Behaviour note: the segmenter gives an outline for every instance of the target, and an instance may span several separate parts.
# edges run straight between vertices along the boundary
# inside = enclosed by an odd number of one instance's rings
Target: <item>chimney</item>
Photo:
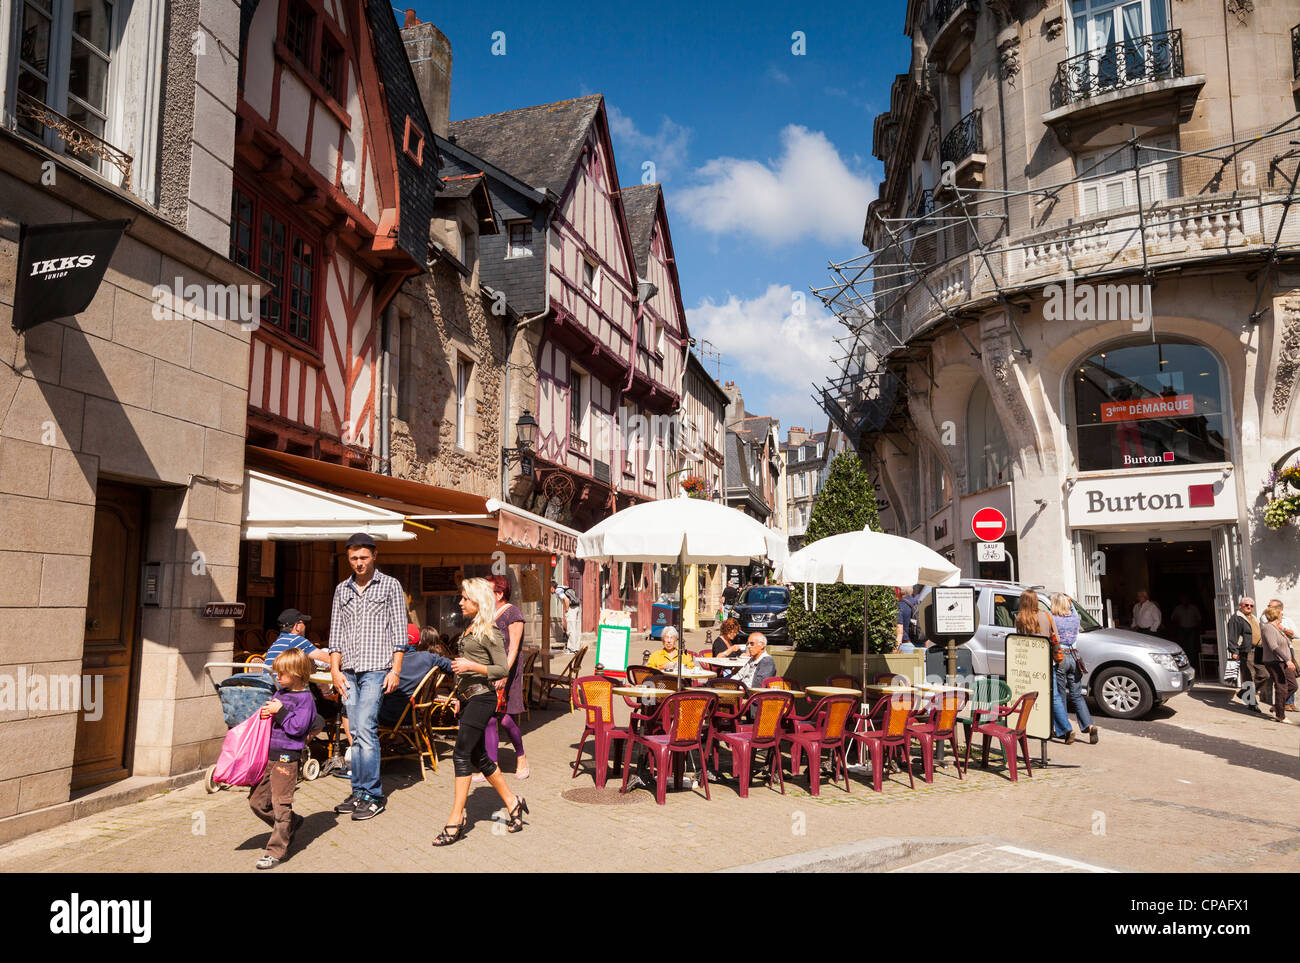
[[[787,444],[793,446],[797,446],[803,443],[809,436],[808,430],[803,427],[792,427],[788,429]]]
[[[444,34],[432,24],[420,22],[414,10],[407,10],[405,24],[401,34],[423,104],[435,134],[446,139],[448,131],[452,54],[450,43]]]

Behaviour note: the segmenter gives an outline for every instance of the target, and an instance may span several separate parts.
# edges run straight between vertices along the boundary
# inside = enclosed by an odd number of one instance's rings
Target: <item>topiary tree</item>
[[[863,636],[864,590],[861,586],[837,584],[817,586],[816,609],[812,610],[812,591],[805,608],[802,588],[796,584],[789,609],[788,622],[792,639],[797,649],[809,651],[836,651],[845,647],[860,653]],[[844,452],[833,461],[825,485],[817,496],[804,539],[805,546],[827,536],[866,529],[880,532],[879,512],[872,483],[856,453]],[[898,610],[893,587],[873,587],[868,590],[869,598],[867,609],[869,653],[891,652],[895,645]]]

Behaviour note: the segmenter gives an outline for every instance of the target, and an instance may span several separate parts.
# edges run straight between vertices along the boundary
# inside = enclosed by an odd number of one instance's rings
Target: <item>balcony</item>
[[[978,20],[979,6],[978,0],[939,0],[930,23],[933,35],[928,56],[945,72],[953,72],[961,69],[969,58],[969,50],[974,37]]]
[[[131,155],[119,149],[72,119],[54,110],[38,99],[21,90],[17,94],[15,104],[19,127],[38,140],[43,140],[45,131],[50,131],[64,143],[66,154],[102,176],[109,177],[102,169],[105,164],[115,168],[120,178],[120,185],[131,192],[133,159]]]
[[[941,160],[945,168],[952,164],[952,176],[945,175],[940,190],[953,186],[961,188],[982,187],[987,160],[982,133],[982,109],[976,108],[959,120],[943,139],[940,152]]]
[[[1051,109],[1041,119],[1056,132],[1063,145],[1076,152],[1094,145],[1099,135],[1113,128],[1161,128],[1183,123],[1189,120],[1205,79],[1205,75],[1185,76],[1181,30],[1170,31],[1134,38],[1083,53],[1059,63],[1049,94]]]

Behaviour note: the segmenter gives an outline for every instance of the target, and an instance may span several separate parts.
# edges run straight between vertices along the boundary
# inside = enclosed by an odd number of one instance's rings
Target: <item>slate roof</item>
[[[648,276],[648,260],[657,207],[661,189],[658,183],[625,187],[620,192],[634,252],[638,274],[643,278]]]
[[[435,195],[440,186],[436,171],[436,150],[426,149],[422,168],[402,150],[406,119],[408,115],[424,137],[426,148],[433,148],[432,130],[419,93],[391,5],[377,0],[366,0],[366,13],[373,42],[373,51],[381,79],[397,157],[399,188],[399,215],[398,246],[413,258],[417,265],[425,265]]]
[[[557,195],[562,194],[580,157],[583,144],[603,101],[602,95],[595,94],[556,103],[540,105],[455,121],[449,124],[450,140],[537,189],[548,189]]]
[[[449,198],[462,198],[471,196],[479,185],[483,183],[485,175],[481,172],[476,174],[444,176],[441,196]]]

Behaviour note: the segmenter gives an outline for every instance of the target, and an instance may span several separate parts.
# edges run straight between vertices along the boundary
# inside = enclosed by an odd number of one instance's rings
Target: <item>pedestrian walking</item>
[[[1144,590],[1137,592],[1137,600],[1133,608],[1131,625],[1132,629],[1154,635],[1158,633],[1162,623],[1162,614],[1157,604],[1149,598],[1148,593]]]
[[[1285,613],[1282,601],[1278,599],[1272,599],[1269,603],[1269,607],[1276,606],[1281,614],[1277,624],[1286,637],[1291,648],[1292,662],[1296,662],[1295,642],[1297,630],[1295,624]],[[1288,709],[1295,709],[1295,691],[1284,705]]]
[[[486,580],[492,585],[495,601],[494,622],[505,640],[508,672],[506,678],[495,683],[498,693],[504,689],[506,693],[504,711],[497,712],[489,722],[485,734],[487,753],[493,764],[498,762],[500,731],[504,731],[510,739],[516,755],[516,779],[527,779],[530,771],[517,718],[524,710],[521,650],[525,619],[518,607],[510,603],[511,591],[509,580],[505,576],[493,575]],[[484,780],[480,773],[473,777],[476,783]]]
[[[1063,702],[1068,696],[1068,703],[1077,717],[1080,731],[1087,733],[1091,744],[1099,743],[1099,732],[1092,719],[1082,691],[1082,678],[1087,669],[1076,647],[1080,624],[1080,618],[1071,599],[1063,593],[1054,593],[1051,597],[1051,610],[1053,623],[1057,633],[1062,660],[1056,667],[1058,688],[1061,692]]]
[[[294,835],[304,819],[292,810],[302,752],[316,716],[314,698],[307,688],[312,669],[310,657],[302,649],[290,648],[277,656],[271,667],[279,689],[274,697],[258,709],[260,717],[272,719],[267,765],[261,778],[249,793],[249,807],[257,817],[273,828],[264,854],[255,865],[258,870],[274,868],[286,858]]]
[[[1239,665],[1239,687],[1230,700],[1262,712],[1258,704],[1262,701],[1264,683],[1269,682],[1267,672],[1257,658],[1262,642],[1261,626],[1256,617],[1254,600],[1250,597],[1243,597],[1239,603],[1239,611],[1234,616],[1230,624],[1229,644],[1231,653],[1237,658]]]
[[[1296,666],[1289,639],[1281,629],[1282,609],[1280,605],[1270,604],[1264,611],[1265,622],[1261,625],[1262,644],[1261,649],[1262,661],[1271,678],[1273,689],[1274,720],[1281,723],[1289,722],[1285,712],[1287,702],[1295,695],[1297,688]]]
[[[1051,671],[1050,688],[1051,713],[1054,737],[1063,738],[1067,746],[1075,741],[1076,735],[1069,721],[1064,699],[1057,684],[1057,674],[1060,655],[1057,634],[1051,617],[1041,607],[1037,593],[1033,590],[1026,590],[1020,595],[1019,608],[1015,622],[1016,632],[1020,634],[1037,635],[1049,638]]]
[[[436,846],[448,846],[463,838],[467,827],[466,803],[474,770],[481,772],[505,805],[509,833],[519,832],[523,827],[523,815],[529,812],[526,801],[511,792],[495,763],[489,758],[485,745],[485,734],[488,723],[496,711],[497,694],[492,682],[507,676],[505,640],[493,620],[495,601],[491,584],[482,578],[462,581],[461,612],[470,623],[460,638],[460,655],[452,663],[456,678],[453,702],[459,714],[459,723],[453,758],[455,776],[453,805],[442,831],[432,843]]]
[[[380,754],[378,738],[378,717],[382,696],[399,688],[403,655],[408,643],[405,595],[399,582],[376,569],[377,553],[374,540],[367,534],[357,533],[348,540],[345,552],[354,574],[336,586],[332,605],[329,648],[334,685],[343,697],[353,743],[350,762],[351,795],[333,809],[359,822],[372,818],[384,810],[385,802],[380,775]]]

